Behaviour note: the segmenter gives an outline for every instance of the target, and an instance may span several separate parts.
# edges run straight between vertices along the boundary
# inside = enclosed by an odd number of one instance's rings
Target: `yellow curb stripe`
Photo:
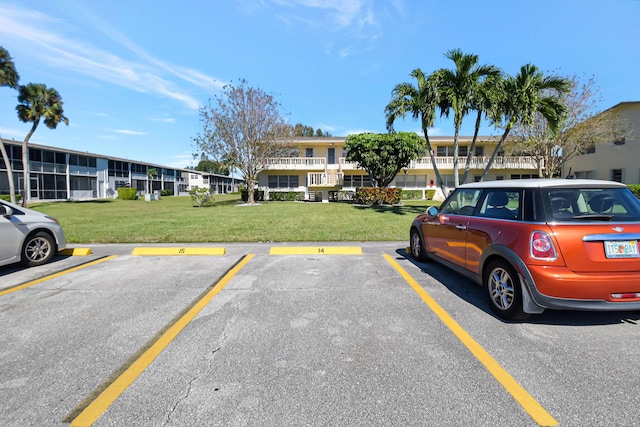
[[[226,248],[220,247],[139,247],[132,250],[132,255],[137,256],[217,256],[226,254]]]
[[[74,418],[70,423],[71,427],[91,426],[111,405],[137,378],[196,316],[230,281],[255,255],[249,253],[237,264],[183,315],[174,323],[145,351],[135,360]]]
[[[319,246],[321,247],[305,246],[284,246],[280,247],[270,247],[270,255],[359,255],[363,253],[361,247],[353,246],[337,246],[327,247]]]
[[[91,254],[92,254],[92,252],[91,248],[68,248],[58,252],[59,255],[70,256],[87,256]]]
[[[23,289],[27,288],[46,281],[51,279],[56,278],[75,271],[94,265],[107,261],[116,257],[116,255],[112,255],[96,260],[56,273],[19,285],[0,291],[0,296],[1,296]]]
[[[412,278],[390,255],[384,254],[383,256],[400,274],[421,298],[440,319],[471,352],[534,420],[539,426],[555,426],[559,423],[490,355]]]

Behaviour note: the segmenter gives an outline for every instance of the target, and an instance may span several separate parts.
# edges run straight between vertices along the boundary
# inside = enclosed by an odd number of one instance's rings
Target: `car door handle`
[[[467,226],[463,225],[457,225],[456,228],[460,230],[466,230],[467,228]]]

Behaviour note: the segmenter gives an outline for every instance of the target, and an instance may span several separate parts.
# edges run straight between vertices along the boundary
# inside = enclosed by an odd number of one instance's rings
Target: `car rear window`
[[[579,222],[590,221],[640,221],[640,201],[628,188],[550,188],[541,190],[542,200],[545,207],[545,214],[549,222],[560,221],[575,221]]]

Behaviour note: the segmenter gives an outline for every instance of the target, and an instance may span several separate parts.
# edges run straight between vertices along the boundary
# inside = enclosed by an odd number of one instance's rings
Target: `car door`
[[[11,220],[12,216],[2,215],[5,211],[6,205],[0,203],[0,265],[2,265],[17,261],[19,257],[20,247],[19,237],[20,235]]]
[[[461,267],[466,269],[466,248],[468,225],[469,221],[472,216],[481,193],[480,189],[457,189],[443,204],[438,212],[437,221],[431,221],[426,225],[427,229],[425,235],[427,251],[440,258]]]

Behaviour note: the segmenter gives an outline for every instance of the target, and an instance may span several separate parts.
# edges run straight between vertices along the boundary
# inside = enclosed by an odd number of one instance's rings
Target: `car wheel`
[[[529,317],[523,310],[523,304],[522,291],[519,278],[513,267],[505,261],[501,260],[496,260],[491,263],[486,270],[483,282],[492,311],[501,318],[508,320],[521,320]]]
[[[410,248],[411,254],[414,259],[418,261],[423,261],[427,258],[426,254],[426,250],[424,244],[420,235],[417,230],[413,228],[410,234]]]
[[[21,260],[24,265],[29,266],[36,266],[44,264],[51,260],[55,253],[55,249],[56,245],[54,239],[47,233],[41,231],[27,237],[23,247]]]

